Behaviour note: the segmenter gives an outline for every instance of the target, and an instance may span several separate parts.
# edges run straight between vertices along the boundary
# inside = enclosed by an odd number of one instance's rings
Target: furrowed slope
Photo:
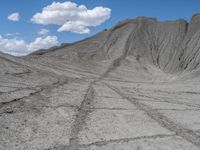
[[[157,68],[167,73],[176,73],[181,72],[198,70],[199,66],[200,59],[199,55],[200,41],[199,43],[200,35],[199,28],[200,18],[200,14],[194,15],[189,23],[182,19],[174,21],[166,21],[160,22],[153,18],[139,17],[135,19],[122,21],[112,28],[99,33],[93,37],[87,39],[73,44],[64,45],[53,50],[39,51],[31,55],[39,55],[50,56],[63,58],[70,61],[87,60],[92,60],[96,61],[103,60],[110,60],[118,58],[124,55],[124,57],[133,57],[137,61],[139,61],[145,65],[147,64]]]

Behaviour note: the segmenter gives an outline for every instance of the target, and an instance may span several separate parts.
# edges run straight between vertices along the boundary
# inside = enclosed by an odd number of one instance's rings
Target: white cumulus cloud
[[[48,36],[43,38],[41,37],[36,38],[35,40],[29,43],[28,43],[21,39],[13,38],[6,38],[2,36],[0,36],[0,51],[6,53],[13,55],[19,56],[21,55],[25,55],[34,51],[41,49],[46,49],[53,46],[58,45],[58,40],[56,36]]]
[[[41,29],[38,33],[38,34],[43,36],[48,34],[49,32],[49,30],[45,29]]]
[[[87,27],[78,22],[69,21],[67,22],[61,26],[58,30],[58,32],[66,31],[70,31],[74,33],[83,34],[91,32],[89,31],[91,30]]]
[[[18,52],[20,56],[20,53],[25,50],[26,50],[26,46],[27,46],[25,41],[20,39],[13,38],[11,39],[5,38],[1,36],[0,37],[0,51],[3,52],[8,53],[14,55],[16,55]]]
[[[8,16],[8,20],[15,21],[13,22],[19,21],[20,17],[20,15],[17,11],[16,13],[13,13]]]
[[[31,21],[37,24],[47,25],[51,24],[58,25],[61,27],[57,30],[60,32],[64,31],[68,31],[81,34],[88,33],[90,32],[90,27],[95,27],[102,24],[103,23],[110,18],[111,14],[111,9],[100,6],[92,9],[88,9],[85,5],[77,5],[77,4],[73,2],[68,1],[62,3],[58,2],[54,2],[50,5],[47,6],[42,9],[42,12],[36,13],[31,19]]]
[[[36,38],[34,41],[27,45],[28,52],[29,51],[31,51],[32,52],[36,50],[42,49],[46,49],[50,47],[54,46],[58,44],[58,40],[56,36],[48,36],[44,38],[40,37]]]

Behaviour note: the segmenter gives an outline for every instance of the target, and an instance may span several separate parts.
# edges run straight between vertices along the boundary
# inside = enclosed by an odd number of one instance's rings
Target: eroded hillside
[[[105,30],[90,38],[71,44],[65,44],[59,47],[55,47],[48,50],[40,50],[24,57],[15,57],[4,54],[0,54],[0,149],[5,150],[14,150],[12,149],[27,150],[98,150],[152,150],[196,150],[200,149],[200,108],[199,63],[200,15],[194,15],[189,23],[181,19],[174,21],[168,21],[160,22],[153,18],[139,17],[135,19],[127,20],[121,22],[109,30]]]

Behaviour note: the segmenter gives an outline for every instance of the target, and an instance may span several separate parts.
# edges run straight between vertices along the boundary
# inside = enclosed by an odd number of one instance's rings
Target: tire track
[[[174,132],[179,136],[186,140],[187,141],[200,148],[200,136],[196,134],[196,132],[192,130],[186,128],[172,121],[167,117],[162,114],[156,110],[146,105],[141,103],[135,98],[129,97],[124,94],[126,93],[124,93],[117,88],[113,86],[106,84],[108,83],[102,83],[114,91],[123,98],[126,99],[133,104],[140,110],[144,111],[147,115],[158,123],[163,127],[169,130],[170,131]]]
[[[159,134],[161,135],[146,136],[137,137],[133,138],[129,138],[113,139],[105,141],[99,141],[89,144],[83,144],[79,146],[82,148],[87,148],[91,146],[99,146],[97,147],[108,145],[106,144],[117,143],[126,143],[130,141],[142,140],[142,139],[144,140],[151,139],[164,138],[177,136],[175,134],[171,135],[165,135]]]
[[[87,90],[83,100],[77,113],[76,116],[74,123],[72,125],[71,134],[68,149],[66,150],[78,150],[79,144],[78,135],[81,130],[86,123],[86,119],[89,113],[95,110],[88,109],[91,105],[92,107],[93,100],[95,96],[95,91],[93,87],[97,82],[99,82],[108,76],[110,72],[114,71],[114,70],[120,66],[122,61],[125,59],[128,52],[130,43],[131,37],[135,36],[135,34],[134,29],[130,34],[126,42],[124,50],[122,55],[112,61],[112,62],[108,67],[105,72],[104,72],[97,78],[90,82]]]
[[[78,114],[77,112],[76,117],[74,123],[72,125],[71,133],[69,143],[68,149],[66,150],[78,150],[79,141],[78,136],[79,133],[82,129],[86,123],[86,119],[89,113],[90,113],[94,110],[88,109],[87,109],[90,105],[91,107],[95,94],[95,92],[92,85],[93,83],[92,81],[89,85],[83,100],[78,110]]]
[[[96,109],[87,109],[90,108],[92,106],[93,100],[95,96],[95,91],[93,87],[96,83],[100,81],[104,78],[108,76],[109,73],[117,68],[120,64],[124,57],[120,57],[116,59],[115,59],[104,73],[97,78],[91,82],[90,82],[85,95],[83,101],[82,101],[75,118],[75,120],[71,127],[71,133],[70,137],[69,144],[68,148],[65,150],[78,150],[79,148],[79,140],[78,135],[79,133],[82,129],[86,123],[86,119],[89,114],[90,113]]]
[[[47,91],[51,91],[52,90],[61,87],[59,86],[63,86],[69,82],[69,79],[62,79],[64,80],[59,80],[56,82],[54,82],[48,85],[42,85],[34,87],[33,88],[34,91],[29,93],[27,96],[23,96],[23,94],[21,97],[12,99],[13,100],[2,102],[0,102],[0,109],[2,109],[4,107],[12,104],[23,100],[27,98],[34,97],[38,97],[43,92],[47,90]]]

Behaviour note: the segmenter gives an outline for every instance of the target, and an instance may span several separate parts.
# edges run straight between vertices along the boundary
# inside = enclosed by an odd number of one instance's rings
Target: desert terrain
[[[140,17],[133,19],[121,21],[115,26],[99,33],[94,36],[81,41],[70,44],[65,44],[45,50],[39,50],[27,56],[17,57],[2,53],[0,55],[0,149],[3,150],[200,150],[200,49],[200,15],[196,14],[192,18],[190,22],[180,19],[173,21],[158,21],[154,18]]]

